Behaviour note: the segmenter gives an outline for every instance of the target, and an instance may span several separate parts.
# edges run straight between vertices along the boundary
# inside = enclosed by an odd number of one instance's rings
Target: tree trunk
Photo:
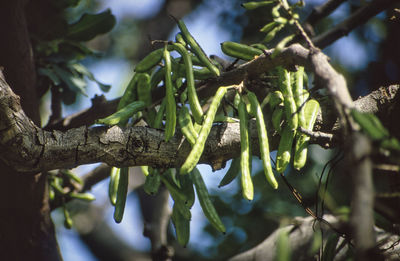
[[[12,168],[0,162],[0,175],[1,179],[0,188],[0,260],[62,260],[54,233],[54,227],[51,220],[47,194],[47,185],[46,176],[42,174],[31,174],[15,172]],[[0,10],[0,34],[2,39],[0,43],[0,66],[4,68],[5,77],[15,93],[21,97],[21,103],[25,112],[36,124],[40,125],[39,109],[36,88],[36,77],[34,67],[33,56],[25,17],[24,8],[26,4],[26,0],[18,0],[14,1],[3,1]]]

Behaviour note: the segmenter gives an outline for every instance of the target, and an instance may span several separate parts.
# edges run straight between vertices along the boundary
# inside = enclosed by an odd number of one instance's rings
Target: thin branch
[[[262,74],[271,70],[277,66],[284,66],[289,67],[295,64],[305,66],[307,70],[314,73],[316,86],[321,87],[326,87],[334,98],[339,99],[342,103],[349,107],[352,103],[344,78],[333,69],[329,63],[327,57],[321,52],[317,50],[310,51],[298,44],[294,44],[284,49],[283,48],[282,52],[273,59],[267,54],[261,54],[258,58],[239,66],[232,70],[224,73],[219,77],[212,78],[199,84],[197,88],[199,97],[204,98],[212,97],[220,86],[225,86],[239,84],[247,75],[250,79],[254,79]],[[116,110],[118,100],[114,100],[112,105],[104,101],[97,106],[93,103],[92,107],[76,115],[71,116],[65,119],[57,125],[49,126],[45,129],[53,129],[64,130],[75,127],[92,125],[95,119],[111,114]],[[151,94],[155,103],[161,100],[165,92],[164,88],[159,88]]]
[[[200,97],[209,97],[215,94],[218,87],[239,84],[247,76],[251,79],[255,79],[262,74],[269,71],[278,66],[282,66],[289,67],[295,65],[300,65],[305,67],[309,71],[314,73],[316,86],[321,88],[324,87],[328,89],[333,98],[336,98],[343,104],[350,107],[352,105],[352,101],[347,89],[346,83],[342,75],[338,74],[331,66],[328,61],[328,58],[321,52],[317,50],[310,51],[298,44],[294,44],[284,49],[273,60],[269,55],[263,54],[257,58],[249,62],[239,66],[233,70],[224,73],[219,77],[211,79],[205,82],[198,89]]]
[[[299,129],[300,132],[305,134],[308,135],[311,139],[313,143],[318,144],[323,147],[328,148],[332,146],[334,141],[334,135],[330,133],[326,133],[318,131],[311,131],[305,128],[301,127]]]
[[[79,237],[99,260],[109,260],[124,261],[129,260],[150,261],[151,257],[148,253],[140,251],[127,244],[119,235],[115,233],[104,218],[104,209],[94,204],[80,201],[75,201],[70,203],[72,208],[74,209],[74,215],[72,216],[74,223],[74,227],[79,234]]]
[[[298,44],[294,44],[289,47],[282,50],[283,51],[272,60],[268,54],[261,54],[258,58],[239,66],[234,69],[224,73],[220,76],[199,83],[197,89],[199,97],[203,99],[212,97],[220,86],[224,86],[238,84],[247,76],[251,79],[257,78],[260,75],[271,70],[277,66],[285,66],[289,67],[295,64],[305,66],[308,71],[314,72],[317,85],[321,87],[326,87],[333,91],[334,95],[339,95],[346,96],[347,104],[349,103],[349,96],[344,78],[331,67],[326,56],[317,50],[311,52]],[[93,106],[75,115],[70,116],[56,124],[46,127],[46,130],[65,130],[82,126],[89,126],[94,123],[94,120],[111,114],[115,112],[119,99],[109,102],[103,101],[97,102],[93,102]],[[159,103],[165,95],[165,88],[158,88],[152,93],[153,103]],[[341,90],[340,92],[335,90]]]
[[[53,86],[51,89],[51,114],[49,119],[49,123],[55,122],[60,120],[62,117],[61,95],[61,94],[58,86]]]
[[[190,144],[178,133],[168,142],[164,141],[164,131],[145,127],[135,127],[123,129],[116,126],[112,127],[101,126],[93,127],[81,127],[63,132],[59,131],[47,132],[34,125],[24,113],[19,103],[19,99],[0,75],[0,157],[10,166],[23,172],[36,172],[54,169],[71,168],[79,165],[100,162],[104,162],[111,166],[134,166],[147,165],[157,167],[179,167],[183,163],[191,149]],[[225,123],[214,126],[207,141],[200,163],[207,163],[217,168],[223,167],[225,161],[238,156],[240,151],[239,123]],[[307,51],[298,45],[293,48],[288,48],[281,54],[292,61],[303,63],[307,56]],[[271,67],[266,60],[272,63],[278,59],[285,62],[285,57],[275,59],[260,58],[239,68],[247,68],[250,72],[257,65]],[[258,138],[255,123],[251,121],[250,128],[252,146],[256,156],[258,151]],[[332,126],[336,119],[327,120],[323,118],[314,129],[321,130],[325,125]],[[279,141],[279,136],[269,133],[271,150],[276,149]],[[336,83],[327,79],[326,85]],[[399,87],[394,87],[390,89],[393,93]],[[314,70],[319,73],[326,72],[323,70]],[[295,51],[298,46],[301,53]],[[331,72],[327,71],[327,78]],[[387,96],[388,99],[395,94]],[[321,77],[320,82],[325,80]]]
[[[63,119],[60,119],[54,122],[50,122],[45,128],[47,130],[65,130],[78,127],[85,126],[89,126],[93,124],[96,119],[103,118],[115,112],[117,108],[120,98],[115,99],[107,102],[104,96],[95,96],[92,100],[92,106],[89,108],[79,112],[71,115]]]
[[[81,190],[76,192],[84,192],[89,190],[95,185],[105,179],[109,177],[110,173],[111,167],[105,164],[101,164],[101,165],[95,168],[84,175],[81,178],[84,184]]]
[[[345,36],[354,29],[359,26],[365,23],[371,18],[375,16],[381,12],[387,9],[394,4],[398,2],[398,0],[374,0],[369,4],[365,6],[360,8],[353,14],[330,30],[323,33],[313,38],[312,40],[315,45],[322,49],[326,47],[335,41],[344,36]]]
[[[323,18],[326,17],[339,7],[343,2],[348,1],[346,0],[329,0],[318,6],[314,7],[311,13],[304,22],[304,25],[307,27],[311,26],[312,27],[319,21]]]

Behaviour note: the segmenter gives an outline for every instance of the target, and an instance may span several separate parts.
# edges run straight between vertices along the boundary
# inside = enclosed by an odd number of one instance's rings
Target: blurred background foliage
[[[95,94],[102,94],[112,88],[106,98],[114,98],[121,95],[133,72],[134,65],[152,49],[150,40],[161,39],[172,39],[177,29],[169,14],[185,20],[190,30],[208,53],[224,57],[219,49],[219,43],[228,40],[250,44],[260,42],[264,36],[258,30],[272,19],[268,7],[246,12],[240,5],[244,1],[236,0],[161,0],[143,1],[65,0],[61,1],[40,0],[31,2],[28,20],[34,48],[43,104],[42,117],[44,126],[49,119],[50,98],[59,95],[63,102],[58,118],[90,106],[89,101]],[[193,233],[187,250],[176,246],[176,260],[214,260],[223,260],[257,245],[279,226],[281,219],[307,215],[304,210],[281,180],[278,191],[274,191],[266,184],[258,158],[254,158],[253,174],[256,194],[252,203],[243,200],[237,180],[221,190],[217,186],[227,168],[212,174],[208,167],[203,172],[218,211],[227,227],[227,235],[221,235],[201,218],[193,220],[191,224]],[[392,13],[382,13],[323,50],[329,56],[335,68],[345,76],[353,98],[366,94],[380,87],[399,82],[400,72],[400,23],[391,20]],[[348,198],[352,187],[343,171],[340,150],[325,150],[318,146],[312,146],[307,165],[300,173],[292,169],[286,170],[285,177],[301,194],[305,203],[319,215],[341,211],[349,206]],[[344,2],[335,12],[320,21],[314,29],[316,34],[329,30],[368,1],[349,0]],[[75,237],[74,233],[59,228],[61,245],[65,260],[80,260],[78,256],[84,256],[83,260],[108,260],[91,247],[93,252],[75,242],[72,247],[64,246],[65,238]],[[141,235],[142,228],[140,220],[136,224],[140,227],[128,226],[127,222],[119,225],[137,231],[135,240],[124,240],[129,247],[143,251],[149,251],[148,240]],[[102,182],[95,191],[100,203],[96,206],[107,210],[100,211],[109,226],[113,226],[108,205],[101,200],[106,192],[106,185]],[[322,0],[306,0],[304,8],[299,11],[301,22],[311,13],[313,7],[322,4]],[[128,205],[137,205],[127,210],[139,212],[137,195],[143,189],[139,187],[131,192]],[[98,31],[84,29],[88,22],[80,27],[81,22],[94,17]],[[66,251],[74,248],[80,249],[77,254]],[[388,184],[377,184],[383,189],[388,189]],[[173,230],[171,226],[169,239],[173,240]],[[57,224],[60,217],[56,212],[54,216]],[[277,41],[288,32],[282,31]],[[82,233],[79,237],[87,244]],[[276,42],[272,42],[268,47],[272,48]],[[147,242],[135,245],[139,241]],[[113,232],[122,233],[120,229]],[[140,214],[134,214],[140,219]]]

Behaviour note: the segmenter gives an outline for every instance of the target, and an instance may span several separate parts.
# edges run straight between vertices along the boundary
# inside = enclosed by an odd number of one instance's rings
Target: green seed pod
[[[272,124],[273,126],[276,131],[280,134],[282,130],[281,127],[282,120],[284,115],[283,116],[284,112],[283,106],[279,106],[275,108],[272,114],[272,120],[271,118]]]
[[[202,63],[205,66],[216,76],[220,75],[219,69],[214,65],[212,63],[208,57],[194,38],[190,33],[182,20],[180,20],[176,22],[178,22],[178,26],[181,31],[182,35],[185,40],[185,42],[189,44],[192,50]]]
[[[305,165],[307,157],[307,152],[308,142],[310,137],[302,133],[297,133],[296,138],[295,153],[294,160],[293,164],[295,169],[300,170]],[[304,113],[305,123],[304,128],[311,131],[315,123],[319,110],[319,103],[315,100],[311,98],[305,105],[302,109]]]
[[[221,49],[226,55],[237,58],[247,61],[254,59],[254,57],[262,54],[262,50],[247,45],[229,41],[228,41],[221,43]]]
[[[260,32],[267,33],[268,33],[279,24],[277,23],[279,22],[273,21],[263,26],[260,30]]]
[[[161,48],[156,50],[155,50],[150,53],[137,64],[135,68],[135,72],[142,73],[147,72],[155,66],[160,62],[163,56],[163,49]]]
[[[114,213],[114,219],[116,223],[120,223],[122,220],[125,208],[126,199],[127,195],[128,187],[129,172],[129,168],[127,167],[123,167],[125,168],[121,168],[119,184],[118,182],[118,188],[116,201]]]
[[[194,168],[192,172],[191,173],[191,177],[192,179],[196,189],[196,193],[203,211],[203,212],[211,224],[219,231],[223,233],[225,233],[226,230],[224,225],[221,220],[211,200],[207,189],[203,179],[200,173],[197,168]]]
[[[257,8],[269,5],[274,3],[276,1],[271,0],[269,1],[252,2],[242,3],[241,6],[248,10],[252,10]]]
[[[184,61],[186,74],[186,79],[188,94],[189,104],[194,118],[197,123],[201,124],[203,117],[203,113],[195,88],[193,69],[192,62],[190,56],[184,47],[184,46],[180,44],[174,43],[172,46],[173,49],[177,51],[181,54]]]
[[[116,202],[118,186],[119,181],[120,177],[120,168],[114,167],[111,168],[109,187],[108,192],[110,203],[115,206]]]
[[[146,107],[144,102],[142,101],[135,101],[124,107],[113,114],[105,118],[97,120],[96,122],[97,124],[114,125],[120,124],[124,126],[129,119],[131,117],[138,112],[142,110]]]
[[[181,130],[183,134],[189,143],[193,146],[196,142],[197,137],[198,135],[194,128],[189,112],[188,108],[184,105],[180,110],[178,116],[178,121],[181,128]]]
[[[239,157],[233,159],[229,168],[227,172],[223,178],[220,182],[218,186],[218,187],[222,187],[229,184],[237,177],[240,172],[240,167],[241,169],[240,162],[241,162]]]
[[[176,104],[174,96],[174,89],[172,84],[171,73],[171,59],[169,51],[167,50],[167,46],[165,46],[163,54],[165,63],[165,74],[166,96],[166,114],[165,137],[165,141],[168,141],[175,134],[176,120]]]
[[[281,67],[277,67],[278,71],[279,79],[279,87],[284,97],[284,107],[286,118],[288,122],[288,125],[293,129],[291,130],[296,130],[298,126],[298,122],[297,107],[294,98],[292,88],[290,72],[285,69]]]
[[[281,30],[284,28],[284,24],[280,24],[278,25],[269,31],[263,40],[264,43],[268,43],[269,42],[274,38],[275,38],[276,34]]]
[[[186,46],[186,43],[181,33],[178,32],[175,36],[175,41],[178,43],[183,44],[181,45]]]
[[[186,219],[181,213],[178,209],[178,208],[174,203],[171,219],[172,217],[172,222],[175,228],[176,235],[178,243],[185,248],[190,238],[190,220]]]
[[[269,149],[268,136],[262,111],[259,103],[256,96],[253,92],[248,92],[248,97],[256,117],[256,119],[259,141],[261,158],[263,163],[264,173],[268,182],[274,189],[278,189],[278,184],[274,176],[272,169],[270,158],[270,153]]]
[[[205,117],[201,130],[195,143],[191,151],[186,160],[182,166],[180,170],[180,174],[186,174],[193,170],[193,169],[197,164],[201,156],[204,149],[205,143],[212,127],[213,121],[220,103],[227,91],[227,87],[220,87],[217,92],[213,99]]]
[[[241,156],[240,160],[241,170],[241,183],[242,187],[243,197],[248,200],[252,200],[254,195],[254,191],[253,184],[251,177],[251,156],[249,135],[248,126],[248,116],[245,103],[242,98],[239,103],[238,110],[240,121],[240,129],[241,151]]]
[[[290,126],[291,125],[286,125],[283,130],[278,148],[276,159],[276,169],[279,173],[283,173],[285,170],[290,161],[291,155],[292,144],[297,130],[293,130]]]

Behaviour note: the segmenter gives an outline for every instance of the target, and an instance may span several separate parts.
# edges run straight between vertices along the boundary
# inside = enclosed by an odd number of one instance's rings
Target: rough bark
[[[280,228],[276,230],[262,242],[254,248],[234,256],[229,259],[231,261],[245,261],[249,260],[256,261],[263,261],[276,260],[277,255],[276,248],[279,235],[284,231],[289,233],[289,249],[292,259],[290,260],[322,260],[317,258],[321,253],[312,252],[312,244],[315,243],[315,233],[321,231],[324,237],[322,237],[320,243],[325,246],[329,237],[335,233],[330,227],[323,223],[316,221],[311,217],[307,217],[305,218],[296,218],[291,221],[289,225]],[[398,240],[398,236],[391,235],[376,227],[373,227],[373,233],[377,234],[377,239],[382,242],[380,248],[386,260],[397,260],[400,253],[400,245],[396,244]],[[334,260],[347,260],[346,253],[348,249],[348,244],[341,248],[338,247],[347,239],[340,237],[336,248]],[[333,227],[340,228],[344,223],[331,215],[324,215],[324,219],[328,221]]]
[[[0,82],[0,116],[1,120],[0,127],[2,133],[0,144],[2,149],[0,156],[8,165],[25,172],[35,172],[60,168],[69,168],[88,163],[103,162],[113,166],[134,166],[147,165],[157,167],[177,167],[181,165],[191,149],[189,144],[178,134],[168,142],[164,142],[164,134],[162,130],[140,127],[135,127],[123,129],[116,126],[112,127],[101,126],[93,127],[85,126],[63,132],[59,131],[45,131],[33,124],[21,109],[18,98],[11,90],[3,78]],[[331,93],[340,104],[351,104],[345,83],[342,76],[338,75],[327,63],[325,56],[319,55],[315,56],[299,45],[295,45],[283,51],[281,55],[275,58],[283,64],[290,64],[289,62],[309,65],[307,61],[313,61],[316,81],[330,89]],[[238,156],[240,144],[238,123],[215,125],[206,143],[205,152],[199,162],[210,164],[217,169],[223,166],[226,160]],[[253,61],[259,65],[247,64],[238,69],[243,73],[262,67],[270,68],[272,63],[275,67],[278,63],[268,57],[262,57]],[[258,144],[257,134],[252,122],[251,126],[251,136],[254,147],[253,151],[257,152]],[[279,139],[271,134],[271,150],[275,149]],[[323,63],[321,67],[317,68],[319,61]],[[222,76],[223,81],[227,81],[227,76]],[[210,87],[214,87],[218,83],[214,82]],[[308,60],[309,55],[314,58]],[[332,77],[338,79],[330,79],[328,75]],[[261,73],[260,68],[257,73]]]

